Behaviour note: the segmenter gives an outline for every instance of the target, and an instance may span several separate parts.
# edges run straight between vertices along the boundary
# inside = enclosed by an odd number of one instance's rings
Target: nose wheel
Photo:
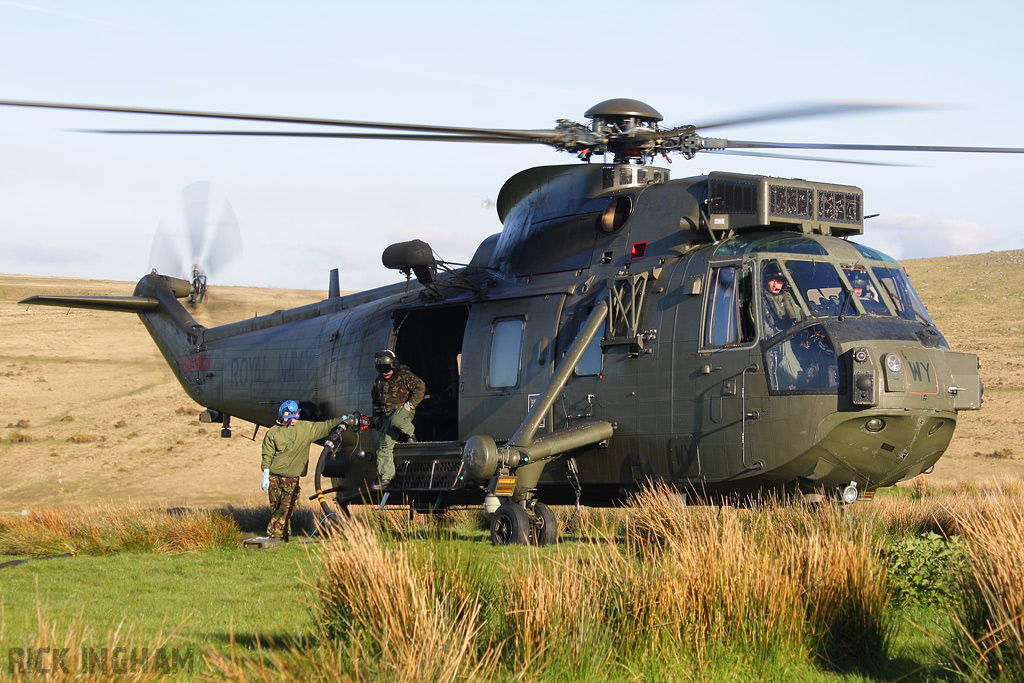
[[[534,504],[532,517],[521,505],[509,501],[499,506],[492,516],[490,530],[492,544],[497,545],[525,544],[532,543],[539,546],[557,543],[557,523],[553,513],[547,505],[539,502]]]

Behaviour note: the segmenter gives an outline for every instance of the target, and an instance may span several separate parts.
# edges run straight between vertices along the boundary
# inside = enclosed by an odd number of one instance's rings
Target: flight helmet
[[[385,349],[375,353],[374,360],[374,365],[377,372],[383,374],[394,369],[397,364],[397,358],[394,352],[389,349]]]
[[[296,401],[292,400],[287,400],[280,405],[279,410],[279,418],[281,422],[286,422],[293,419],[299,419],[300,413],[300,408]]]
[[[855,289],[859,288],[866,292],[868,288],[869,281],[865,275],[861,273],[856,273],[850,276],[850,280],[851,286]]]
[[[783,282],[785,285],[786,279],[779,265],[775,262],[771,262],[766,264],[763,271],[763,284],[767,287],[768,282],[774,280]]]

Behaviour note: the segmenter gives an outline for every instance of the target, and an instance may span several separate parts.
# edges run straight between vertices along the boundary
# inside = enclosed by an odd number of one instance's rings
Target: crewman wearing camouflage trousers
[[[415,409],[424,398],[425,383],[407,368],[399,363],[394,352],[389,349],[375,353],[375,368],[379,373],[371,390],[373,409],[374,426],[381,431],[377,449],[377,459],[379,480],[372,488],[379,490],[389,487],[395,474],[393,451],[395,443],[404,435],[406,441],[415,442],[413,420]]]
[[[266,535],[272,538],[280,538],[288,542],[291,534],[291,518],[300,491],[299,478],[307,474],[310,447],[313,442],[328,436],[334,427],[342,421],[342,417],[319,422],[299,421],[300,409],[296,401],[288,400],[281,404],[277,424],[270,428],[264,438],[262,450],[262,466],[263,473],[262,490],[269,493],[271,516]]]
[[[291,536],[291,519],[300,489],[299,482],[299,477],[282,477],[278,475],[270,475],[269,500],[272,513],[267,529],[266,536],[272,538],[281,538],[287,541]]]

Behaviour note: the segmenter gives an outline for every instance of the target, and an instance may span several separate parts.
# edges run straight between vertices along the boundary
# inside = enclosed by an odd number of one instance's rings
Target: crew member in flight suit
[[[394,352],[386,349],[375,353],[375,369],[379,373],[371,389],[374,425],[380,432],[377,455],[379,481],[371,487],[378,491],[389,486],[395,474],[393,451],[395,444],[403,434],[407,442],[415,442],[413,420],[415,409],[424,398],[425,383],[407,368],[399,363]]]
[[[767,262],[764,267],[762,301],[764,332],[764,338],[770,338],[791,327],[804,316],[779,265],[773,262]],[[776,381],[779,388],[786,389],[793,389],[797,387],[803,368],[793,346],[795,340],[790,340],[774,346],[769,356],[768,369]]]
[[[802,313],[789,288],[785,277],[777,264],[771,263],[765,267],[764,278],[763,302],[766,337],[770,337],[790,327],[802,317]]]
[[[343,417],[317,422],[299,421],[300,409],[296,401],[288,400],[280,405],[278,422],[267,431],[263,441],[261,466],[263,471],[262,490],[269,493],[269,501],[271,508],[271,517],[266,534],[269,538],[281,538],[287,542],[291,534],[291,519],[300,489],[299,478],[307,474],[310,447],[313,442],[326,437],[342,421]]]

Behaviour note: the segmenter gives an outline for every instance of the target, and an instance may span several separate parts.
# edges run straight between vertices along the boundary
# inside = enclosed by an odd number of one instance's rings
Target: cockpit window
[[[844,312],[848,315],[858,315],[858,311],[852,306],[843,306],[847,293],[836,269],[832,264],[825,262],[788,260],[784,263],[792,275],[800,292],[803,296],[812,315],[818,317],[838,316]]]
[[[852,242],[848,243],[855,247],[866,260],[873,261],[881,261],[895,264],[896,262],[893,258],[881,252],[869,247]]]
[[[770,338],[782,332],[804,318],[804,313],[799,304],[791,282],[777,261],[771,260],[762,263],[761,274],[762,285],[761,290],[761,306],[762,322],[765,338]]]
[[[740,236],[725,240],[715,251],[715,256],[737,256],[766,251],[815,256],[824,256],[828,254],[827,250],[813,238],[802,234],[786,233],[761,234]]]
[[[735,346],[754,342],[753,319],[750,309],[750,270],[735,263],[713,267],[710,274],[702,340],[704,346]]]
[[[813,325],[797,332],[768,347],[765,352],[767,374],[771,390],[779,392],[834,393],[839,391],[840,373],[837,355],[830,337],[822,325]]]
[[[857,267],[844,267],[843,269],[857,302],[861,305],[868,315],[892,316],[892,312],[888,308],[868,272],[862,265]]]
[[[898,314],[905,319],[922,323],[928,325],[934,325],[903,270],[897,267],[874,267],[873,272],[882,286],[896,305]]]

